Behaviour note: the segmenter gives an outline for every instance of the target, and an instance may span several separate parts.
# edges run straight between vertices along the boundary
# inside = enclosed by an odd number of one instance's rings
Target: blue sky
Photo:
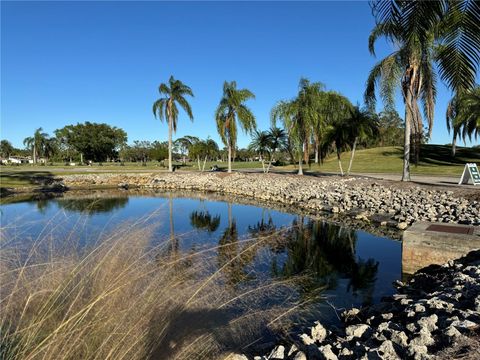
[[[181,112],[176,137],[190,134],[219,141],[213,115],[221,95],[223,80],[236,80],[239,87],[246,87],[256,94],[256,99],[249,102],[261,129],[268,129],[270,108],[279,100],[295,96],[300,76],[323,82],[329,89],[340,91],[354,103],[362,101],[366,78],[376,59],[368,53],[367,40],[374,21],[367,2],[146,2],[1,2],[1,138],[9,139],[16,147],[23,147],[22,141],[39,126],[49,133],[68,124],[87,121],[107,123],[127,130],[129,140],[167,140],[167,126],[154,118],[151,110],[153,101],[158,98],[157,86],[172,74],[192,87],[195,95],[191,102],[195,118],[193,124]],[[451,92],[440,83],[438,94],[434,127],[431,143],[448,144],[451,138],[446,129],[444,113]],[[383,56],[392,49],[380,41],[376,56]],[[247,146],[250,137],[240,134],[239,147]],[[397,109],[403,118],[403,108],[399,97]]]

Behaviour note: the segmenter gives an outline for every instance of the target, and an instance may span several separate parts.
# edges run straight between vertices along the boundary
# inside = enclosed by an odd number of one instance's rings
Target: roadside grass
[[[2,288],[0,299],[0,358],[5,360],[22,359],[200,359],[224,358],[233,350],[244,351],[264,334],[265,329],[278,330],[298,305],[287,299],[284,304],[263,309],[258,304],[270,303],[274,293],[291,300],[292,291],[290,280],[265,281],[253,287],[239,290],[229,287],[224,278],[224,271],[230,271],[232,265],[244,257],[251,257],[259,247],[278,240],[277,234],[253,239],[243,239],[238,243],[224,245],[226,251],[233,251],[233,257],[217,270],[214,253],[219,247],[188,253],[179,252],[174,239],[169,239],[156,246],[150,245],[154,229],[141,221],[100,237],[96,244],[82,251],[78,250],[73,230],[57,245],[47,229],[44,236],[36,240],[25,254],[25,243],[20,249],[12,245],[0,247],[0,281]],[[7,232],[2,229],[2,244],[10,244],[5,237]]]

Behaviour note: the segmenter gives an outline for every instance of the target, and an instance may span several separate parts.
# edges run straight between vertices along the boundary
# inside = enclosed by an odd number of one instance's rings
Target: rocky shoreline
[[[465,358],[476,359],[480,357],[480,344],[478,340],[480,333],[480,249],[460,259],[441,265],[432,265],[416,273],[408,283],[396,282],[397,294],[383,299],[381,303],[361,309],[353,308],[342,313],[344,327],[328,329],[318,322],[298,336],[297,340],[290,343],[277,344],[267,355],[258,356],[232,355],[230,359],[241,360],[252,359],[256,360],[291,359],[295,360],[310,359],[422,359],[447,358],[453,355],[459,344]]]
[[[131,173],[129,174],[100,174],[66,175],[61,178],[55,178],[50,186],[52,189],[101,187],[138,188],[173,190],[196,190],[245,197],[269,203],[274,203],[298,207],[300,210],[338,214],[343,214],[362,221],[374,223],[381,226],[395,227],[401,230],[405,229],[415,221],[424,221],[480,225],[480,200],[470,200],[457,195],[452,190],[438,190],[414,185],[400,186],[398,182],[385,182],[362,178],[348,178],[333,176],[319,177],[270,174],[226,173],[154,173]]]

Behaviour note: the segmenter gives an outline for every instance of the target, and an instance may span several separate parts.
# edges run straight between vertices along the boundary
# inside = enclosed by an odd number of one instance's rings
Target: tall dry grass
[[[264,310],[257,304],[266,302],[273,293],[292,294],[289,282],[265,282],[237,291],[226,285],[222,270],[229,266],[228,262],[218,269],[215,260],[218,247],[186,254],[176,251],[169,238],[154,248],[150,244],[153,228],[140,223],[135,226],[126,226],[110,234],[100,236],[96,244],[79,252],[72,241],[71,251],[60,251],[50,244],[47,235],[38,238],[27,253],[9,245],[1,249],[0,258],[0,359],[13,359],[182,359],[223,358],[232,350],[240,350],[257,341],[266,328],[279,327],[297,305],[292,297],[286,296],[283,304]],[[259,238],[242,240],[242,250],[231,262],[248,253],[254,252],[268,241],[276,241],[276,233]]]

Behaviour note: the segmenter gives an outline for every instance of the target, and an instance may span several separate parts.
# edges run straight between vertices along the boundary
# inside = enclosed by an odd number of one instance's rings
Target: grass
[[[452,147],[440,145],[423,145],[421,151],[420,161],[418,165],[411,164],[411,171],[413,175],[431,175],[460,176],[463,171],[465,163],[470,162],[480,163],[480,148],[457,148],[457,154],[455,158],[452,158],[450,152]],[[403,149],[400,147],[379,147],[370,149],[356,150],[351,172],[355,173],[372,173],[401,174],[403,166]],[[322,165],[311,164],[309,171],[314,172],[339,172],[337,157],[332,155],[327,158]],[[348,168],[351,152],[344,152],[341,156],[344,172]],[[294,169],[294,166],[288,166],[283,169]]]
[[[127,163],[123,166],[117,163],[106,163],[101,166],[81,166],[71,167],[58,165],[52,166],[0,166],[0,188],[14,187],[12,188],[38,186],[38,182],[50,179],[54,176],[60,176],[70,174],[85,174],[98,173],[167,171],[156,163],[148,163],[146,167],[139,163]],[[451,146],[441,145],[422,145],[420,161],[418,165],[411,164],[411,174],[427,175],[460,176],[466,162],[480,163],[480,148],[470,148],[458,147],[456,158],[451,157]],[[401,174],[403,163],[402,157],[403,153],[401,147],[379,147],[369,149],[357,150],[355,156],[352,168],[352,173],[372,173]],[[315,173],[328,172],[339,173],[337,157],[332,154],[321,165],[311,164],[310,168],[306,167],[306,171]],[[261,162],[234,162],[232,166],[234,170],[240,170],[255,169],[261,171],[262,167]],[[198,171],[197,162],[191,162],[184,166],[180,163],[175,163],[180,171]],[[209,170],[213,165],[217,165],[221,170],[226,170],[227,164],[223,162],[207,162],[205,169]],[[351,152],[343,152],[342,157],[342,165],[345,171],[348,167]],[[295,165],[273,167],[273,171],[293,171],[297,169]]]
[[[209,255],[218,249],[209,249],[185,254],[175,250],[173,238],[154,247],[148,246],[154,229],[145,226],[145,219],[132,226],[128,226],[99,238],[97,243],[85,249],[78,249],[74,229],[62,239],[53,239],[49,230],[44,230],[26,253],[10,241],[8,228],[2,228],[0,242],[0,281],[2,288],[0,299],[0,358],[5,360],[22,359],[204,359],[225,358],[232,349],[242,349],[259,339],[265,328],[276,328],[295,306],[293,302],[263,310],[255,305],[270,300],[273,293],[293,294],[287,282],[265,282],[252,288],[236,291],[226,286],[223,270],[235,261],[275,238],[269,237],[241,240],[242,250],[218,270],[211,271],[217,265]],[[51,227],[60,226],[52,218]],[[239,247],[238,243],[224,246]]]

